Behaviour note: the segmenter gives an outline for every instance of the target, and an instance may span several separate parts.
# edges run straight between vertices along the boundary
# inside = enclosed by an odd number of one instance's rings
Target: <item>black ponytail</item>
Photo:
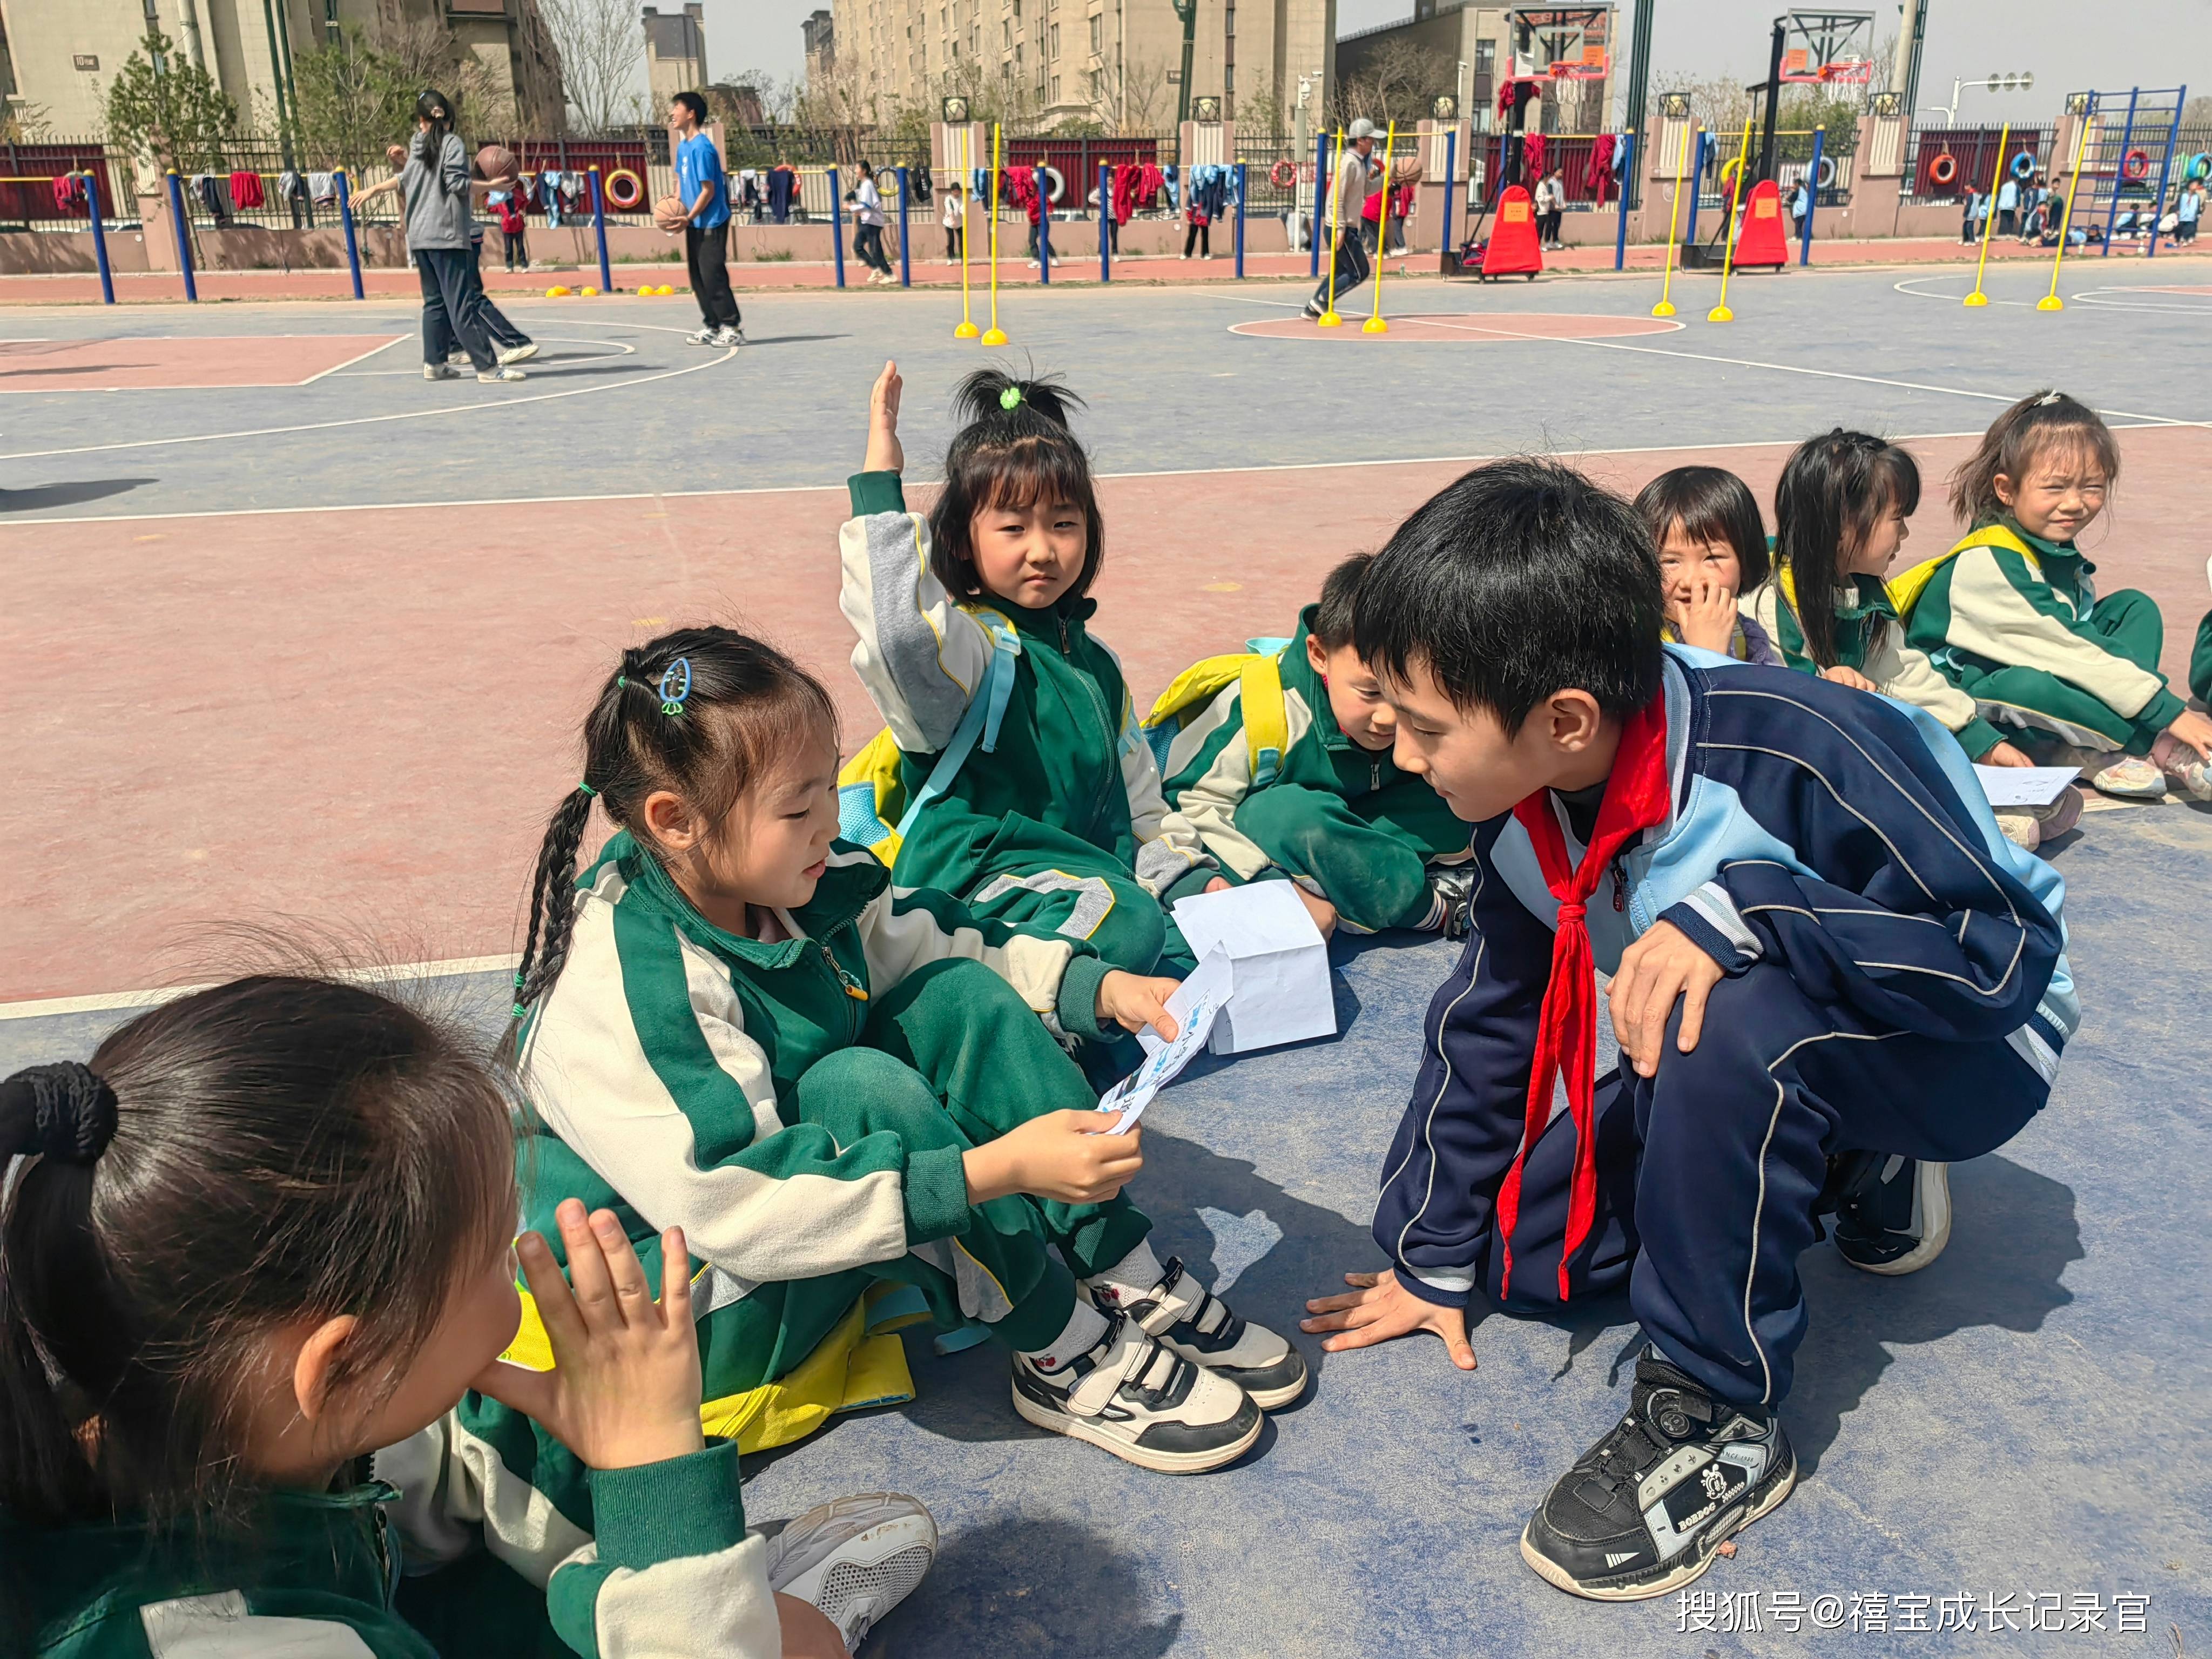
[[[523,951],[514,979],[516,997],[504,1053],[513,1059],[525,1013],[549,993],[559,977],[571,944],[577,904],[576,869],[593,800],[651,856],[663,857],[644,822],[644,802],[658,790],[677,793],[708,819],[720,819],[768,764],[806,730],[836,728],[835,707],[821,683],[774,647],[730,629],[711,626],[678,629],[627,652],[601,689],[585,721],[583,780],[554,809],[536,864]]]
[[[242,1436],[268,1338],[304,1322],[355,1314],[362,1327],[341,1346],[333,1375],[352,1409],[373,1410],[444,1315],[455,1283],[487,1268],[512,1236],[517,1204],[507,1097],[459,1038],[392,999],[360,986],[299,975],[259,975],[179,998],[134,1018],[103,1041],[90,1063],[36,1066],[0,1082],[0,1162],[23,1156],[0,1208],[0,1511],[24,1526],[59,1526],[116,1519],[221,1521],[251,1484]],[[23,1607],[22,1563],[0,1560],[8,1607]]]
[[[452,102],[435,89],[426,89],[420,94],[414,108],[416,118],[428,123],[427,131],[417,130],[423,146],[422,159],[429,177],[430,186],[438,195],[447,194],[442,167],[443,143],[454,129]]]
[[[1026,508],[1040,501],[1067,503],[1081,509],[1087,524],[1086,553],[1080,574],[1063,599],[1072,600],[1087,594],[1103,561],[1103,525],[1087,455],[1070,428],[1070,410],[1083,406],[1081,398],[1051,377],[1018,380],[995,368],[974,371],[955,389],[953,411],[961,426],[947,453],[945,482],[930,513],[933,574],[957,600],[988,599],[975,571],[970,529],[975,514],[996,507]]]
[[[1808,655],[1820,669],[1837,666],[1835,615],[1838,605],[1851,591],[1840,567],[1892,510],[1910,515],[1919,505],[1920,481],[1917,466],[1907,451],[1877,436],[1838,428],[1800,445],[1784,465],[1775,494],[1777,560],[1791,573],[1797,619]]]

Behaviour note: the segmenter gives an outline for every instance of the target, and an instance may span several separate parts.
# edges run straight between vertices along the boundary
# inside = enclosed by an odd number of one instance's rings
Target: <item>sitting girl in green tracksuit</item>
[[[2075,538],[2100,514],[2120,467],[2118,445],[2099,415],[2063,392],[2033,393],[2001,415],[1953,478],[1953,507],[1973,529],[1948,555],[1899,584],[1911,586],[1906,636],[1997,726],[2028,735],[2052,763],[2082,764],[2092,784],[2113,795],[2157,798],[2173,782],[2201,799],[2212,799],[2212,718],[2190,710],[2159,672],[2164,624],[2155,600],[2130,589],[2098,596]]]
[[[1400,772],[1391,759],[1395,721],[1376,680],[1351,646],[1352,615],[1359,582],[1372,556],[1362,553],[1343,562],[1326,578],[1319,602],[1301,611],[1297,630],[1269,665],[1255,659],[1275,708],[1258,715],[1246,706],[1248,680],[1241,673],[1188,711],[1170,710],[1176,694],[1172,687],[1147,725],[1173,731],[1163,767],[1170,807],[1194,825],[1224,874],[1195,871],[1182,883],[1184,892],[1266,878],[1291,879],[1326,936],[1340,921],[1359,933],[1395,927],[1458,935],[1464,928],[1467,878],[1455,866],[1468,858],[1467,829],[1425,780]],[[1270,729],[1255,732],[1255,717]]]
[[[1086,455],[1066,422],[1072,395],[1053,385],[980,370],[962,383],[955,399],[965,419],[947,454],[945,480],[928,515],[907,511],[900,476],[904,459],[896,428],[902,382],[889,363],[874,386],[866,462],[850,484],[854,516],[841,531],[842,609],[858,635],[852,664],[889,728],[845,769],[842,792],[843,835],[881,856],[900,887],[930,887],[957,896],[977,915],[1086,942],[1109,963],[1145,975],[1163,957],[1187,969],[1188,957],[1158,896],[1194,869],[1212,866],[1194,829],[1166,807],[1155,758],[1139,732],[1116,657],[1085,629],[1103,553],[1103,528]]]
[[[749,1448],[792,1438],[852,1398],[808,1396],[827,1358],[855,1343],[866,1293],[896,1280],[947,1330],[986,1327],[1013,1351],[1013,1404],[1024,1418],[1156,1470],[1195,1472],[1232,1461],[1257,1437],[1262,1407],[1285,1404],[1304,1388],[1304,1362],[1280,1337],[1243,1321],[1146,1243],[1150,1223],[1120,1191],[1141,1165],[1139,1129],[1117,1136],[1056,1034],[1098,1037],[1101,1024],[1174,1032],[1161,1000],[1175,986],[1113,969],[1079,940],[1024,933],[935,891],[902,888],[864,850],[837,843],[836,729],[825,690],[779,652],[724,628],[681,629],[625,653],[586,720],[583,780],[555,811],[540,859],[518,991],[516,1065],[538,1121],[522,1160],[526,1215],[541,1217],[570,1196],[620,1214],[649,1261],[655,1228],[678,1224],[709,1270],[698,1288],[706,1411]],[[619,830],[579,878],[574,866],[594,799]],[[745,1430],[780,1413],[786,1429]]]

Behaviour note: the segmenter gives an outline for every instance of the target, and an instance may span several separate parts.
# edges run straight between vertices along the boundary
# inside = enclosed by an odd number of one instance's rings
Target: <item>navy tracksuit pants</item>
[[[1714,988],[1698,1046],[1688,1055],[1678,1052],[1679,1006],[1655,1078],[1641,1079],[1625,1067],[1600,1079],[1595,1092],[1597,1191],[1595,1221],[1570,1272],[1575,1297],[1629,1284],[1632,1310],[1662,1354],[1724,1400],[1771,1408],[1785,1396],[1808,1321],[1796,1261],[1814,1238],[1814,1212],[1832,1152],[1875,1151],[1949,1163],[1983,1155],[2009,1140],[2045,1103],[2049,1088],[2039,1073],[2005,1042],[1954,1043],[1868,1024],[1846,1006],[1813,1002],[1783,968],[1763,962]],[[1527,1158],[1514,1240],[1510,1308],[1522,1311],[1558,1306],[1558,1268],[1575,1146],[1571,1117],[1559,1110]],[[1480,1282],[1498,1303],[1501,1261],[1493,1213],[1475,1263]]]

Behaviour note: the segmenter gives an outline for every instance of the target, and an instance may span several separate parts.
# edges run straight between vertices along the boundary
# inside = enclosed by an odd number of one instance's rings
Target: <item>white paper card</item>
[[[1326,942],[1289,881],[1266,881],[1179,900],[1173,908],[1176,921],[1194,952],[1202,956],[1218,947],[1227,953],[1234,970],[1234,992],[1215,1027],[1211,1046],[1216,1054],[1232,1054],[1335,1033],[1336,1019]]]
[[[1976,765],[1973,769],[1992,807],[2033,807],[2050,805],[2079,775],[2079,768],[2058,767],[2011,768]]]
[[[1207,1042],[1218,1013],[1230,1000],[1234,988],[1234,974],[1226,953],[1218,950],[1209,952],[1165,1003],[1166,1011],[1177,1024],[1177,1035],[1172,1043],[1161,1039],[1148,1028],[1138,1034],[1148,1056],[1142,1065],[1100,1098],[1097,1109],[1121,1113],[1111,1133],[1121,1133],[1139,1120],[1157,1092],[1176,1076]]]

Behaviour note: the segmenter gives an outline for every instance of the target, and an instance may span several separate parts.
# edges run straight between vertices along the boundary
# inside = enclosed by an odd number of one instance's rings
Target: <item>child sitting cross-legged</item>
[[[1996,724],[2014,732],[2051,763],[2081,765],[2094,787],[2118,797],[2159,798],[2172,785],[2203,801],[2212,797],[2212,717],[2188,708],[2159,671],[2164,622],[2155,600],[2135,589],[2099,594],[2077,539],[2101,513],[2120,470],[2118,444],[2097,413],[2060,392],[2044,392],[2024,398],[2001,415],[1952,479],[1953,506],[1972,529],[1925,574],[1910,607],[1906,636]]]
[[[1318,602],[1301,611],[1297,630],[1280,651],[1219,659],[1229,683],[1188,709],[1177,708],[1172,686],[1148,721],[1147,736],[1168,738],[1163,769],[1170,806],[1194,825],[1225,876],[1195,871],[1164,897],[1266,878],[1291,879],[1325,936],[1341,921],[1359,933],[1397,927],[1458,935],[1464,931],[1468,831],[1423,781],[1401,773],[1392,760],[1393,716],[1377,681],[1351,646],[1352,606],[1370,554],[1345,559],[1325,579]]]
[[[680,1226],[654,1236],[654,1256],[678,1265],[658,1294],[614,1215],[570,1201],[548,1212],[574,1291],[537,1231],[517,1237],[511,1099],[463,1037],[366,987],[298,974],[261,974],[179,997],[125,1024],[84,1062],[41,1064],[0,1081],[0,1621],[7,1653],[79,1659],[214,1656],[335,1659],[652,1652],[672,1659],[833,1659],[921,1578],[936,1550],[935,1526],[915,1500],[882,1492],[821,1506],[770,1538],[745,1528],[736,1445],[702,1436],[687,1245]],[[519,1325],[518,1260],[551,1346],[550,1371],[501,1363]],[[555,1464],[582,1471],[565,1493],[546,1477]]]
[[[1756,500],[1741,477],[1722,468],[1685,465],[1662,474],[1645,486],[1635,501],[1657,550],[1665,609],[1664,639],[1763,665],[1785,665],[1763,626],[1737,605],[1738,596],[1758,590],[1770,575],[1770,551]]]
[[[1385,1160],[1373,1234],[1389,1265],[1308,1304],[1333,1351],[1428,1330],[1469,1370],[1468,1309],[1480,1301],[1540,1312],[1625,1284],[1646,1339],[1623,1417],[1561,1473],[1523,1530],[1522,1556],[1548,1583],[1595,1600],[1667,1594],[1705,1572],[1723,1540],[1787,1497],[1797,1469],[1779,1414],[1808,1320],[1796,1263],[1837,1195],[1884,1200],[1889,1170],[1905,1200],[1875,1271],[1906,1272],[1935,1257],[1948,1224],[1948,1189],[1917,1172],[2002,1146],[2044,1105],[2076,1013],[2052,868],[2003,840],[1958,744],[1923,711],[1805,677],[1662,646],[1662,586],[1648,532],[1633,507],[1565,467],[1520,459],[1476,469],[1401,525],[1363,581],[1353,643],[1381,675],[1396,715],[1397,757],[1474,827],[1470,945],[1431,1004],[1415,1091]],[[1621,1066],[1595,1079],[1596,969],[1606,972]],[[1568,1109],[1551,1113],[1562,1073]]]
[[[1285,1404],[1304,1389],[1304,1361],[1281,1337],[1243,1321],[1146,1242],[1152,1224],[1120,1190],[1141,1168],[1140,1128],[1119,1135],[1055,1034],[1098,1037],[1101,1025],[1175,1033],[1161,1000],[1175,985],[1112,969],[1081,941],[981,916],[941,893],[899,886],[866,851],[838,842],[833,706],[821,684],[777,651],[730,629],[696,627],[626,651],[585,721],[583,781],[555,811],[540,858],[518,996],[517,1067],[540,1122],[524,1163],[526,1213],[535,1218],[570,1196],[613,1210],[647,1248],[656,1227],[677,1223],[712,1271],[701,1328],[706,1401],[727,1402],[788,1378],[879,1280],[914,1286],[945,1329],[978,1324],[1012,1351],[1012,1403],[1022,1417],[1152,1469],[1182,1474],[1219,1467],[1253,1443],[1266,1406]],[[574,867],[594,800],[618,830],[580,878]]]

